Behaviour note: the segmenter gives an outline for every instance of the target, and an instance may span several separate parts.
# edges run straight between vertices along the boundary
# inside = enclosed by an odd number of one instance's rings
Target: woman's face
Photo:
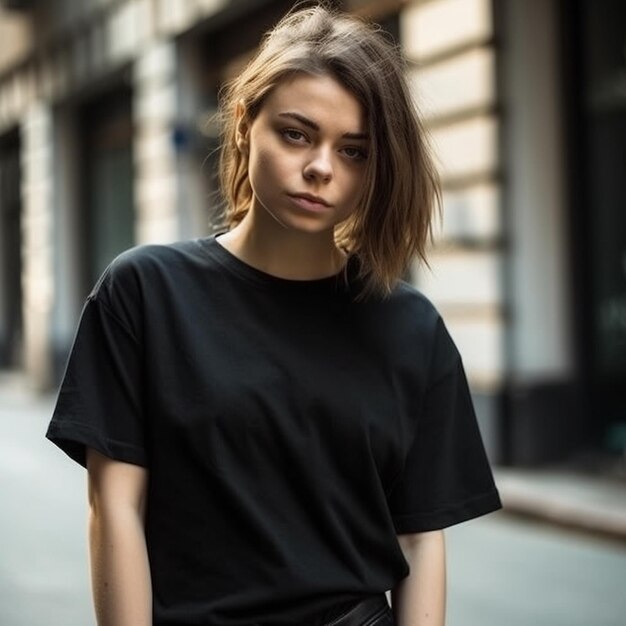
[[[248,154],[248,174],[253,194],[251,212],[265,212],[283,227],[313,234],[332,233],[334,226],[348,218],[355,210],[364,187],[368,147],[365,115],[361,105],[351,92],[330,76],[313,76],[301,74],[278,85],[266,99],[256,118],[250,122],[244,116],[240,117],[237,139],[239,149]]]

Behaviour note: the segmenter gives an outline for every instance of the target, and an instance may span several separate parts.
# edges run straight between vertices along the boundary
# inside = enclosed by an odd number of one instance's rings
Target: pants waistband
[[[375,624],[374,619],[383,615],[385,611],[389,611],[390,608],[384,593],[367,598],[358,602],[330,621],[326,622],[324,626],[366,626],[370,624]]]

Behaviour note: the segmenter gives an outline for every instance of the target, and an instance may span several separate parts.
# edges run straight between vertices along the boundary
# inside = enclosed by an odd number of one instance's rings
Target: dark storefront
[[[585,398],[585,430],[588,446],[609,458],[622,454],[626,446],[626,5],[620,0],[563,2],[563,53],[567,117],[569,171],[567,179],[571,211],[573,284],[575,291],[575,314],[579,374]]]
[[[21,211],[20,142],[18,133],[16,129],[0,139],[0,251],[2,255],[0,262],[0,368],[11,368],[21,366],[23,325],[22,316],[22,288],[21,277],[22,273],[21,252]]]
[[[81,164],[83,170],[81,178],[82,190],[81,227],[82,257],[85,262],[82,281],[87,292],[113,257],[134,244],[134,219],[132,141],[131,90],[119,89],[100,97],[92,103],[85,104],[80,112]]]

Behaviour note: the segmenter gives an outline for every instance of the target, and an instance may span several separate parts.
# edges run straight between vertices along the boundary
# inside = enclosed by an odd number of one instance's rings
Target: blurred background
[[[506,510],[450,531],[450,626],[626,624],[623,584],[626,579],[626,2],[620,0],[339,0],[333,5],[376,21],[400,44],[408,60],[408,79],[431,136],[443,179],[444,219],[431,252],[431,269],[415,266],[410,279],[437,304],[464,358],[483,436]],[[133,245],[196,237],[210,233],[217,200],[215,177],[217,129],[211,121],[220,87],[253,53],[261,35],[294,4],[283,0],[0,0],[0,484],[6,505],[0,509],[0,625],[92,624],[84,559],[84,475],[42,439],[84,299],[103,269],[116,254]]]

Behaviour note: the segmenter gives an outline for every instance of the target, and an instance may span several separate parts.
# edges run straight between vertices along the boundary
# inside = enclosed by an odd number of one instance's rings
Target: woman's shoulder
[[[161,301],[168,293],[175,294],[196,271],[204,269],[202,265],[207,263],[207,257],[202,252],[201,239],[190,239],[160,244],[153,243],[137,245],[122,252],[113,258],[101,274],[88,295],[86,300],[95,300],[110,309],[115,311],[141,308],[147,302]]]
[[[95,284],[90,295],[95,296],[109,289],[120,289],[136,287],[156,278],[157,274],[168,275],[174,275],[178,272],[184,272],[190,265],[206,258],[202,254],[201,239],[189,239],[166,243],[157,243],[141,244],[127,249],[115,256],[104,270]]]
[[[380,331],[390,345],[400,346],[399,351],[414,350],[427,357],[423,361],[424,367],[428,362],[436,371],[445,371],[451,369],[460,357],[454,341],[438,308],[433,301],[416,286],[404,280],[399,280],[388,296],[378,299],[372,310],[372,321]]]
[[[391,315],[393,318],[404,319],[411,325],[418,323],[425,325],[429,327],[434,327],[439,321],[441,316],[436,306],[427,295],[422,292],[418,287],[404,280],[398,280],[393,287],[390,293],[377,299],[378,306],[384,311],[385,315]]]
[[[116,274],[122,274],[134,271],[147,270],[165,264],[169,266],[171,262],[180,261],[186,257],[198,257],[201,253],[201,238],[174,241],[169,243],[149,243],[137,245],[123,251],[113,258],[105,271]]]

